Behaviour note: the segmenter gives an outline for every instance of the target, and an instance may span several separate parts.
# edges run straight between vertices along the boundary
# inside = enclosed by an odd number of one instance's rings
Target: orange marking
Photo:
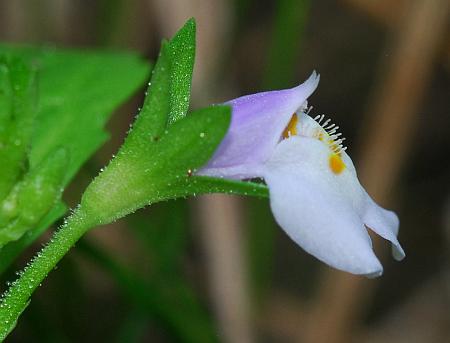
[[[297,134],[297,129],[298,117],[296,113],[294,113],[292,117],[287,126],[283,132],[282,137],[285,138],[289,138],[289,137]]]
[[[329,160],[329,165],[331,170],[336,174],[340,174],[345,168],[346,167],[344,161],[343,163],[341,156],[338,154],[334,154],[334,153],[330,155]]]

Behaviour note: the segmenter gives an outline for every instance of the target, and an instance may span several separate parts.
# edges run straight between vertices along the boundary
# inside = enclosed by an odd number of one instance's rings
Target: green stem
[[[31,261],[20,274],[20,277],[12,283],[9,289],[3,296],[0,305],[0,341],[3,341],[14,328],[19,317],[28,304],[31,295],[44,279],[47,275],[70,249],[82,236],[87,230],[95,225],[80,207],[68,218],[64,225],[56,232],[50,241]]]

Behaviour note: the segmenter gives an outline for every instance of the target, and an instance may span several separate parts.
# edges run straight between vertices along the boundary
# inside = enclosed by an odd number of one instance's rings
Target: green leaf
[[[12,110],[12,92],[10,79],[9,75],[10,71],[7,63],[5,57],[0,57],[0,144],[5,145],[9,134],[8,130],[11,118]]]
[[[94,54],[62,52],[57,54],[46,55],[44,70],[41,83],[41,104],[38,117],[40,124],[37,128],[31,155],[31,164],[39,162],[55,145],[67,147],[71,158],[66,180],[70,180],[83,163],[101,146],[108,137],[103,128],[112,112],[122,103],[131,96],[147,77],[148,65],[134,54]],[[59,72],[64,69],[64,73]]]
[[[33,130],[33,124],[36,112],[36,97],[37,89],[35,73],[31,68],[20,59],[10,57],[10,58],[0,58],[0,166],[0,201],[6,196],[22,173],[26,170],[27,154]]]
[[[39,105],[35,130],[30,153],[30,166],[37,166],[51,151],[60,146],[65,147],[71,157],[64,183],[67,184],[85,161],[104,143],[109,136],[103,129],[106,122],[115,109],[133,94],[138,87],[142,85],[148,76],[149,64],[133,53],[121,52],[95,52],[71,50],[60,50],[52,48],[43,48],[8,46],[0,46],[0,53],[7,53],[21,56],[34,64],[39,72]]]
[[[163,42],[161,48],[160,54],[153,70],[152,75],[143,105],[138,116],[133,124],[132,128],[121,149],[132,153],[132,150],[138,149],[147,151],[151,146],[152,143],[158,141],[166,127],[170,108],[170,96],[169,92],[170,84],[170,62],[168,52],[167,42]]]
[[[190,99],[190,93],[192,78],[195,56],[196,32],[196,25],[195,21],[192,17],[186,23],[176,34],[169,44],[169,50],[171,59],[170,98],[170,113],[168,123],[171,124],[184,117],[188,111]]]
[[[119,52],[95,52],[0,45],[0,53],[13,57],[0,61],[0,124],[8,129],[0,132],[6,132],[13,149],[0,149],[0,184],[8,183],[8,187],[3,187],[9,191],[14,183],[19,181],[17,174],[25,172],[25,161],[29,166],[32,174],[44,178],[53,171],[60,170],[62,180],[58,182],[57,190],[64,188],[82,165],[108,137],[103,127],[115,108],[129,97],[144,81],[148,73],[149,65],[135,54]],[[2,233],[5,239],[1,240],[2,244],[13,237],[18,238],[20,234],[32,228],[55,201],[56,192],[41,193],[37,201],[28,201],[32,193],[28,192],[28,196],[22,196],[21,206],[16,206],[13,210],[21,213],[21,218],[8,223],[4,223],[5,213],[0,213],[0,221],[3,228]],[[56,169],[54,165],[39,173],[39,170],[47,157],[53,154],[62,146],[70,156],[68,164],[63,168]],[[35,101],[34,74],[27,65],[32,65],[39,73],[39,99],[37,109],[37,117],[32,128],[33,108]],[[5,151],[16,156],[15,160],[2,158]],[[19,146],[16,142],[20,142],[21,153],[13,150]],[[24,173],[25,180],[32,177]],[[9,200],[15,196],[10,193]],[[27,62],[20,62],[19,57]],[[42,202],[44,196],[48,200]],[[11,114],[1,109],[9,110]],[[27,161],[25,153],[29,155]],[[4,178],[1,173],[7,174]]]
[[[0,247],[9,242],[18,239],[27,231],[39,222],[45,215],[56,203],[60,198],[62,191],[62,181],[65,174],[68,163],[67,151],[63,148],[59,148],[48,156],[36,167],[26,174],[22,180],[16,184],[8,196],[1,205],[0,210]]]

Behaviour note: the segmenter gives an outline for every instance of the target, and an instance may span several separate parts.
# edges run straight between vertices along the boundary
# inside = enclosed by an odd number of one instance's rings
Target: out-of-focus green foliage
[[[130,270],[124,267],[116,261],[105,252],[84,242],[80,246],[81,250],[86,253],[110,273],[114,278],[129,301],[143,311],[146,311],[149,316],[161,321],[172,329],[179,341],[186,342],[203,342],[207,343],[216,341],[214,333],[211,329],[208,318],[196,301],[195,293],[177,278],[170,280],[166,280],[162,282],[156,279],[149,281],[143,279]]]
[[[3,274],[7,269],[14,261],[22,251],[28,247],[31,244],[47,230],[54,222],[58,218],[62,217],[66,212],[67,208],[62,202],[58,202],[39,222],[37,225],[36,225],[19,239],[11,242],[1,248],[0,253],[0,274]]]
[[[284,88],[288,87],[295,78],[295,67],[299,62],[300,48],[310,5],[310,0],[280,0],[276,2],[276,14],[273,26],[271,42],[268,50],[268,58],[263,83],[263,87],[271,89]]]
[[[0,199],[6,197],[0,207],[0,246],[17,239],[26,232],[35,228],[36,232],[41,232],[41,220],[48,225],[61,216],[62,204],[56,204],[63,189],[82,165],[108,137],[103,128],[107,120],[117,106],[126,100],[144,81],[148,73],[149,65],[133,53],[114,53],[59,50],[52,48],[40,48],[0,45],[0,54],[5,55],[0,62],[0,137],[3,148],[0,152],[0,173],[6,173],[0,177]],[[14,248],[24,248],[36,234],[30,234],[19,244],[13,244]],[[14,255],[11,247],[5,250],[9,256]],[[3,248],[0,252],[0,259],[4,264]],[[53,206],[60,210],[49,212]]]
[[[68,157],[65,148],[59,148],[46,158],[37,166],[24,175],[23,179],[15,185],[9,194],[3,201],[0,211],[0,247],[11,241],[17,240],[44,217],[60,198],[62,191],[62,182],[68,162]]]
[[[143,312],[143,311],[135,306],[132,306],[126,314],[126,317],[122,320],[118,329],[115,333],[115,338],[114,342],[118,343],[141,342],[143,341],[143,336],[148,330],[149,325],[147,316]]]
[[[107,139],[108,135],[104,130],[104,125],[114,110],[134,93],[144,82],[148,76],[149,66],[147,62],[134,53],[114,52],[94,52],[45,48],[0,46],[0,54],[11,54],[19,56],[35,66],[38,71],[39,79],[39,93],[38,110],[30,153],[30,167],[35,166],[57,147],[61,146],[67,149],[70,159],[65,178],[65,184],[71,179],[81,166]]]
[[[185,199],[178,200],[156,204],[150,209],[137,213],[126,220],[138,242],[138,244],[145,253],[151,269],[144,271],[150,280],[154,275],[160,278],[173,277],[173,274],[178,274],[182,273],[182,263],[188,243],[189,213],[189,209]]]
[[[114,37],[117,36],[119,30],[129,30],[130,26],[128,25],[120,25],[123,21],[123,17],[129,12],[130,8],[126,0],[100,0],[96,2],[96,6],[99,10],[98,17],[96,21],[96,40],[100,46],[110,46],[114,44]]]
[[[247,226],[248,230],[247,237],[247,249],[246,249],[249,265],[249,269],[251,284],[251,288],[253,292],[254,298],[257,303],[262,303],[266,296],[266,292],[270,288],[271,278],[273,274],[274,266],[274,255],[276,238],[278,233],[275,221],[270,210],[269,201],[264,201],[261,199],[250,198],[246,199],[247,209]]]
[[[118,285],[125,296],[140,311],[141,317],[145,316],[149,320],[155,321],[173,341],[188,342],[213,342],[217,341],[211,318],[205,310],[183,273],[181,265],[187,242],[187,229],[185,220],[187,213],[186,203],[182,201],[174,201],[155,206],[151,211],[153,220],[149,220],[149,216],[142,212],[134,216],[127,221],[140,242],[146,257],[142,264],[150,264],[150,268],[139,273],[123,266],[104,251],[84,241],[79,246],[83,252],[102,268],[109,272]]]
[[[33,124],[36,113],[36,97],[37,89],[36,74],[34,70],[20,59],[16,57],[9,57],[4,56],[0,58],[0,166],[0,201],[4,199],[11,190],[16,182],[27,169],[27,156],[29,145],[33,132]]]

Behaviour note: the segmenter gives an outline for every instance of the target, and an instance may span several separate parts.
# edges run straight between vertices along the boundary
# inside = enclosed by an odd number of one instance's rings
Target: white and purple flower
[[[352,161],[346,152],[336,126],[321,116],[312,119],[307,112],[307,99],[317,87],[320,77],[314,72],[303,84],[291,89],[259,93],[238,98],[226,103],[232,106],[232,119],[228,133],[207,165],[198,172],[202,175],[239,179],[263,178],[269,187],[271,208],[277,222],[295,242],[308,252],[332,267],[352,273],[372,277],[382,275],[383,267],[373,252],[372,243],[367,228],[391,242],[394,259],[401,260],[406,256],[397,239],[399,222],[395,213],[382,208],[375,203],[360,184]]]

